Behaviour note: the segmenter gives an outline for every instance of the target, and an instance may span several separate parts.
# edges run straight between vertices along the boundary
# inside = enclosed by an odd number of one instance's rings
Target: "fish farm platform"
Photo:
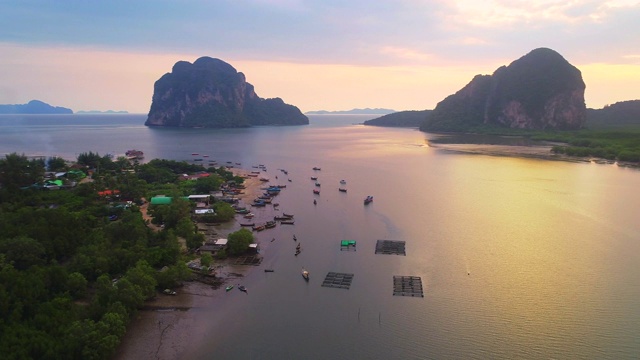
[[[353,279],[354,274],[340,273],[333,272],[329,272],[325,278],[321,286],[326,287],[332,287],[336,288],[349,289]]]
[[[342,251],[356,251],[356,241],[354,240],[341,240],[340,249]]]
[[[396,255],[402,255],[406,256],[405,241],[385,240],[377,240],[375,254]]]
[[[424,297],[423,289],[422,285],[421,278],[416,276],[393,276],[393,288],[394,286],[393,295],[396,296],[423,297]]]

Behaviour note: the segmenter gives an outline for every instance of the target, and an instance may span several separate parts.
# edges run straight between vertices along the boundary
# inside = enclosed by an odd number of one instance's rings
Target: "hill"
[[[361,114],[365,115],[370,114],[374,115],[379,114],[388,114],[393,113],[396,111],[391,109],[377,108],[365,108],[363,109],[357,108],[351,110],[335,111],[320,110],[316,111],[309,111],[304,114],[311,115],[336,115]]]
[[[611,105],[608,105],[601,109],[587,109],[587,113],[586,126],[590,128],[596,128],[616,126],[640,125],[640,100],[629,100],[615,103]]]
[[[152,103],[145,125],[150,126],[199,127],[214,127],[221,128],[244,127],[256,125],[305,125],[309,123],[308,119],[297,107],[286,104],[279,98],[267,99],[260,98],[255,92],[253,85],[247,82],[243,73],[239,72],[231,65],[221,60],[202,56],[193,63],[179,61],[173,67],[171,73],[167,73],[155,82]]]
[[[32,100],[26,104],[20,104],[0,105],[0,114],[73,114],[73,111],[70,109],[62,107],[55,107],[48,104],[44,102],[37,100]]]
[[[396,127],[418,127],[426,121],[432,110],[423,110],[419,111],[415,110],[413,111],[402,111],[382,116],[374,119],[368,120],[363,123],[366,125]]]
[[[545,48],[539,48],[514,61],[508,66],[502,66],[491,75],[477,75],[462,89],[438,103],[426,122],[419,128],[424,131],[449,131],[460,132],[471,131],[475,128],[490,126],[523,129],[545,130],[549,129],[566,130],[579,129],[584,125],[586,117],[586,108],[584,100],[585,85],[579,70],[568,62],[559,54],[553,50]]]

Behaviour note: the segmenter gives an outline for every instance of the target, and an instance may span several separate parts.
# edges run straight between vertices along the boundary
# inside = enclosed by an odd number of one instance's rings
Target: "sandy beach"
[[[137,359],[155,359],[162,360],[179,359],[189,348],[190,344],[196,343],[204,337],[207,325],[201,313],[216,308],[221,301],[221,295],[225,293],[224,286],[218,288],[196,281],[185,283],[183,287],[176,289],[177,295],[172,296],[159,293],[155,299],[146,303],[129,326],[125,335],[114,357],[120,360]],[[242,277],[253,267],[247,266],[235,266],[223,261],[218,261],[216,272],[219,280],[230,282]],[[246,177],[244,193],[238,196],[241,202],[247,204],[261,193],[262,182],[257,177]],[[239,223],[235,220],[228,223],[214,226],[214,230],[217,237],[224,237],[240,228]],[[250,171],[239,169],[231,169],[237,176],[246,176]]]

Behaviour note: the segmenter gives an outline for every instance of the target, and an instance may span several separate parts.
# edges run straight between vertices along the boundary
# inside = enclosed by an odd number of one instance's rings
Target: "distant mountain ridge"
[[[337,111],[329,111],[325,110],[309,111],[304,113],[310,115],[327,115],[334,114],[338,115],[359,114],[373,114],[371,115],[380,114],[388,114],[393,113],[396,111],[391,109],[377,108],[365,108],[363,109],[357,108],[351,110]]]
[[[173,67],[171,73],[167,73],[155,82],[151,106],[145,125],[151,126],[198,127],[233,128],[260,125],[307,125],[310,121],[297,107],[287,104],[280,98],[262,99],[255,93],[253,85],[247,82],[243,73],[239,72],[231,65],[221,60],[208,57],[200,57],[193,64],[186,61],[179,61]]]
[[[130,112],[126,111],[120,111],[108,110],[104,111],[94,110],[90,110],[86,111],[80,110],[81,111],[77,111],[76,114],[127,114]]]
[[[39,100],[32,100],[25,104],[16,104],[0,105],[0,114],[73,114],[73,111],[70,109],[62,107],[55,107]]]

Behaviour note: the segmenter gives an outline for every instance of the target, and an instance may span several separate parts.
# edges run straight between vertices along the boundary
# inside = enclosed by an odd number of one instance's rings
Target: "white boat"
[[[309,273],[306,269],[302,268],[302,277],[307,281],[309,281]]]

